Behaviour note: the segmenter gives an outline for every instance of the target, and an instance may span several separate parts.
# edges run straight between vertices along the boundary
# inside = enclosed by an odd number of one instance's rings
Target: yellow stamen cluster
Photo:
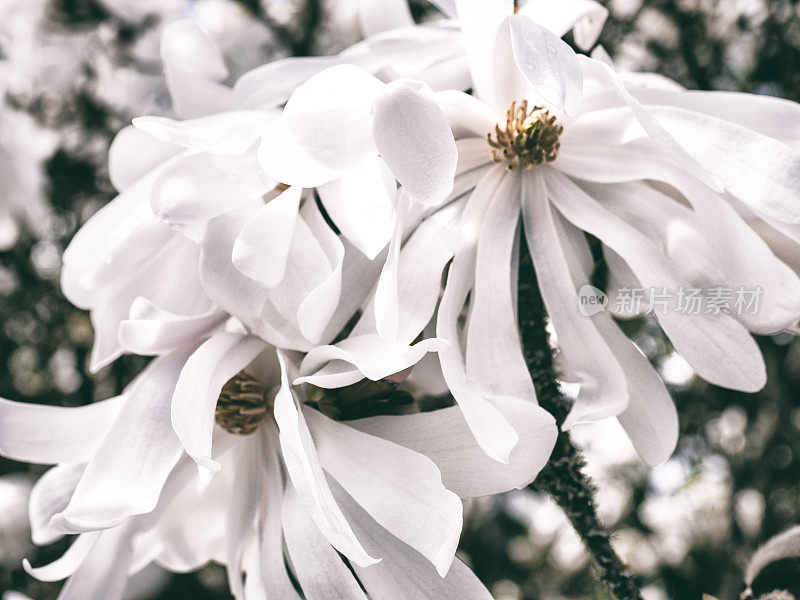
[[[557,157],[560,146],[560,135],[563,131],[563,127],[559,125],[555,117],[542,107],[536,106],[529,111],[527,99],[519,103],[512,102],[506,114],[506,127],[502,130],[499,124],[495,126],[495,132],[487,134],[487,141],[492,148],[491,157],[494,162],[506,162],[508,170],[529,169],[534,165],[553,161]]]
[[[215,412],[215,420],[218,425],[230,433],[240,435],[248,435],[256,431],[267,412],[267,391],[257,379],[244,371],[240,371],[222,387]]]

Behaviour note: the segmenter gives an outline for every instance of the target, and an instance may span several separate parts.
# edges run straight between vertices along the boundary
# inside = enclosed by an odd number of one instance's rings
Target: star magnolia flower
[[[763,359],[748,331],[778,331],[798,319],[800,281],[747,226],[727,202],[737,202],[784,224],[795,222],[791,201],[796,193],[796,154],[780,139],[769,139],[752,118],[743,125],[688,110],[640,103],[624,86],[611,67],[601,61],[574,54],[566,44],[531,19],[526,7],[514,15],[513,2],[456,1],[467,48],[476,97],[454,92],[439,93],[436,98],[450,120],[459,148],[459,165],[452,200],[444,205],[451,216],[441,228],[458,228],[458,236],[439,235],[424,248],[417,248],[407,228],[398,228],[393,251],[415,257],[413,280],[436,281],[453,255],[437,318],[437,335],[451,344],[439,352],[443,375],[483,448],[501,461],[515,442],[506,422],[493,413],[489,399],[507,396],[534,399],[534,390],[521,353],[512,282],[516,280],[516,237],[521,213],[526,239],[547,308],[572,379],[581,382],[580,392],[565,425],[617,415],[646,461],[659,464],[669,456],[677,438],[677,415],[662,381],[606,312],[589,319],[580,313],[576,289],[589,281],[594,264],[582,230],[601,240],[613,279],[641,288],[671,290],[668,306],[655,315],[675,347],[700,376],[715,384],[745,391],[759,390],[765,379]],[[687,314],[676,310],[677,290],[701,282],[722,281],[762,288],[770,299],[757,315]],[[311,352],[301,370],[307,380],[324,386],[326,378],[358,370],[360,357],[347,354],[344,342],[316,357]],[[745,234],[765,269],[733,243]],[[681,263],[683,236],[695,253],[695,263]],[[375,321],[393,322],[394,305],[383,303],[389,314],[374,314]],[[462,336],[460,320],[467,298],[470,312]],[[652,184],[652,180],[668,183],[678,196]],[[776,102],[771,108],[778,116],[791,110]],[[317,89],[320,110],[324,110],[325,89]],[[392,282],[393,270],[389,271],[389,289],[411,285]],[[702,279],[697,264],[713,266]],[[652,103],[658,102],[658,90],[651,90]]]
[[[524,439],[506,466],[498,466],[474,444],[460,412],[454,408],[412,415],[335,422],[304,402],[303,391],[290,386],[293,361],[259,339],[222,328],[200,345],[182,346],[155,360],[119,397],[75,409],[0,401],[0,453],[16,460],[58,465],[41,477],[32,494],[30,513],[34,543],[51,543],[64,534],[80,534],[64,556],[49,565],[26,570],[46,582],[71,577],[60,598],[111,600],[122,597],[127,577],[153,561],[178,572],[194,569],[212,559],[227,563],[232,593],[238,598],[300,598],[289,577],[296,579],[306,599],[329,598],[333,588],[343,597],[364,599],[359,582],[372,598],[394,598],[399,588],[410,598],[491,598],[475,576],[454,556],[461,528],[461,497],[472,497],[526,486],[544,465],[550,452],[542,452],[542,436],[554,442],[554,428],[542,429],[536,406],[512,398],[502,404],[503,415],[517,424]],[[349,559],[354,575],[333,549]]]

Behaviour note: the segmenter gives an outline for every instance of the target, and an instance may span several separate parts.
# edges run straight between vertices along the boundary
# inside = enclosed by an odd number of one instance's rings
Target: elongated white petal
[[[132,557],[132,546],[131,533],[128,527],[121,527],[99,533],[99,538],[89,554],[62,589],[57,600],[122,600],[128,578],[128,570]]]
[[[781,142],[742,126],[711,116],[678,108],[664,107],[647,107],[651,113],[700,163],[703,167],[720,177],[728,191],[759,213],[783,222],[800,224],[800,152]]]
[[[676,299],[672,296],[666,310],[656,312],[656,316],[677,350],[700,376],[712,383],[744,391],[756,391],[764,385],[766,375],[763,359],[757,345],[745,328],[728,314],[683,314],[677,311],[675,305]],[[645,289],[677,289],[677,283],[661,250],[642,234],[600,207],[598,203],[565,177],[552,170],[547,170],[547,186],[551,199],[563,215],[576,226],[596,236],[624,258]]]
[[[491,596],[479,580],[459,559],[455,559],[446,577],[442,577],[423,556],[393,536],[376,522],[341,486],[334,482],[332,486],[336,497],[359,536],[370,549],[376,553],[380,552],[383,559],[379,564],[364,568],[356,565],[354,569],[370,597],[376,600],[396,600],[399,589],[404,600],[447,600],[455,598],[467,600],[490,600]]]
[[[50,544],[60,538],[64,534],[51,530],[50,523],[52,517],[65,509],[85,469],[85,464],[79,463],[65,463],[56,466],[47,471],[35,484],[31,493],[28,509],[32,540],[35,544],[40,545]]]
[[[308,600],[325,600],[332,598],[347,600],[366,600],[366,596],[359,586],[355,578],[334,549],[320,532],[293,486],[289,484],[283,499],[281,512],[284,534],[289,556],[304,596]]]
[[[517,65],[531,86],[548,102],[561,109],[568,115],[577,115],[582,108],[583,80],[581,67],[576,54],[566,43],[547,29],[523,15],[515,15],[509,18],[513,55]]]
[[[64,462],[85,462],[91,458],[105,435],[116,420],[127,400],[126,395],[80,407],[69,408],[18,402],[0,399],[0,454],[10,459],[41,464],[54,464]]]
[[[462,217],[459,247],[451,264],[444,293],[440,304],[437,322],[437,337],[450,342],[447,347],[440,349],[439,353],[443,374],[471,429],[479,444],[490,457],[502,463],[507,463],[511,452],[519,438],[514,429],[477,386],[470,382],[466,372],[459,340],[458,321],[474,280],[476,245],[476,239],[482,217],[502,181],[504,174],[502,168],[489,172],[473,191]]]
[[[713,190],[721,192],[724,188],[723,184],[719,177],[699,162],[660,122],[652,113],[630,94],[613,69],[602,61],[579,55],[585,78],[592,77],[615,92],[624,103],[630,107],[634,115],[650,137],[666,155],[670,157],[674,162],[699,179]]]
[[[227,316],[216,307],[198,315],[180,315],[164,310],[143,297],[139,297],[132,303],[130,318],[120,323],[118,334],[120,345],[127,351],[142,355],[158,355],[167,353],[204,337],[223,323]]]
[[[394,536],[411,546],[432,562],[442,577],[446,575],[454,557],[462,526],[462,506],[458,497],[443,486],[440,471],[430,459],[405,447],[359,431],[337,422],[314,410],[305,410],[310,429],[315,440],[322,466],[371,516]]]
[[[538,174],[532,173],[524,177],[523,210],[526,237],[542,296],[551,322],[556,331],[564,359],[581,383],[581,389],[564,425],[567,429],[577,422],[602,418],[619,414],[628,405],[628,393],[622,364],[611,352],[591,317],[583,315],[579,309],[578,287],[586,283],[585,274],[580,272],[577,257],[569,255],[573,251],[561,237],[544,182]]]
[[[748,585],[752,584],[761,571],[770,564],[784,558],[796,558],[800,553],[800,526],[795,526],[773,537],[757,550],[750,559],[746,568],[744,580]]]
[[[218,332],[205,342],[185,361],[173,390],[171,409],[171,423],[184,449],[197,463],[202,477],[209,478],[220,469],[218,463],[211,458],[212,436],[214,425],[214,413],[221,390],[225,383],[246,366],[265,348],[264,342],[257,338],[226,332]]]
[[[516,291],[516,281],[512,282],[512,258],[518,254],[518,246],[515,241],[518,232],[520,217],[521,177],[512,175],[504,177],[483,219],[478,237],[474,285],[468,326],[465,357],[467,378],[490,397],[510,396],[536,402],[536,394],[522,351],[516,315]]]
[[[495,46],[499,30],[505,23],[506,18],[514,13],[514,4],[512,0],[500,0],[489,2],[481,0],[455,0],[456,9],[475,91],[478,98],[497,111],[503,111],[506,107],[497,105],[494,92]],[[510,59],[510,56],[501,58]]]
[[[370,259],[374,259],[386,245],[391,237],[392,227],[392,204],[396,191],[396,184],[393,176],[384,163],[378,156],[367,157],[359,166],[343,172],[341,176],[326,184],[319,186],[317,190],[324,206],[334,224],[349,241]]]
[[[66,533],[74,533],[112,527],[122,522],[126,517],[151,511],[155,506],[165,481],[181,454],[180,442],[171,429],[169,421],[170,400],[187,352],[178,352],[156,359],[135,381],[128,392],[129,400],[125,405],[94,456],[89,462],[66,509],[52,518],[51,527]]]
[[[441,351],[448,344],[437,338],[426,339],[410,346],[397,341],[387,340],[376,334],[366,334],[361,336],[349,337],[335,345],[317,346],[310,351],[303,360],[300,371],[302,376],[295,383],[309,383],[328,387],[324,371],[318,374],[325,364],[331,361],[343,361],[351,365],[362,374],[356,380],[366,377],[375,381],[404,370],[417,362],[428,352]]]
[[[50,582],[59,581],[71,576],[82,564],[97,543],[101,533],[94,531],[79,535],[62,556],[45,566],[33,568],[27,559],[23,559],[23,567],[28,574],[41,581]]]
[[[493,401],[496,407],[515,428],[519,435],[520,441],[511,452],[508,464],[500,464],[489,457],[478,445],[458,407],[453,407],[431,412],[408,415],[371,417],[347,422],[349,426],[414,450],[430,458],[440,469],[443,485],[463,498],[474,497],[500,493],[516,488],[521,489],[531,482],[547,462],[556,439],[557,429],[554,418],[545,410],[530,402],[513,398],[504,398]]]
[[[275,286],[283,279],[300,203],[302,189],[293,185],[262,207],[243,228],[237,237],[233,247],[232,260],[237,269],[249,277],[270,287]]]
[[[518,12],[546,28],[556,36],[561,37],[572,30],[576,45],[583,50],[588,50],[597,41],[608,14],[608,10],[599,3],[592,0],[562,0],[556,3],[549,0],[529,0]]]
[[[274,416],[280,430],[280,443],[285,465],[292,482],[300,498],[321,532],[333,546],[355,564],[366,566],[374,564],[380,560],[368,555],[354,534],[351,528],[334,499],[324,473],[306,422],[293,395],[287,373],[286,360],[279,351],[278,356],[281,366],[281,387],[274,401]]]
[[[262,129],[266,123],[275,118],[276,113],[240,110],[223,112],[195,119],[180,121],[162,117],[138,117],[133,120],[133,126],[157,139],[175,145],[214,155],[239,155],[251,148],[258,140]]]
[[[387,86],[386,91],[378,96],[373,109],[375,145],[400,184],[416,199],[422,203],[436,205],[442,202],[452,191],[458,155],[454,139],[446,118],[433,99],[424,93],[402,84]]]

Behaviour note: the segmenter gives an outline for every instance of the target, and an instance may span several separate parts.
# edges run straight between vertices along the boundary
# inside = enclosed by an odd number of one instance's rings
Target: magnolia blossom
[[[746,224],[737,211],[755,213],[773,227],[790,232],[796,218],[796,154],[786,142],[796,140],[795,131],[780,131],[760,118],[773,113],[777,122],[797,105],[766,99],[746,100],[760,108],[758,123],[730,108],[711,118],[712,103],[701,95],[680,96],[679,90],[642,82],[631,92],[604,61],[577,55],[537,20],[539,3],[526,4],[515,14],[512,2],[485,3],[456,1],[474,88],[474,97],[453,90],[435,94],[458,139],[459,161],[454,191],[442,206],[438,232],[420,249],[414,224],[422,221],[410,204],[393,240],[400,266],[386,269],[374,301],[376,326],[394,332],[396,319],[405,313],[404,287],[412,285],[397,278],[405,259],[411,281],[425,280],[433,291],[446,264],[453,257],[437,316],[437,336],[450,344],[439,352],[444,378],[486,451],[501,461],[515,442],[511,431],[486,399],[501,396],[534,399],[535,394],[519,345],[513,290],[517,275],[517,232],[520,216],[542,293],[568,369],[564,379],[581,382],[580,391],[565,425],[617,415],[642,456],[653,464],[667,459],[677,439],[676,413],[665,387],[645,357],[630,343],[607,312],[588,318],[580,313],[576,290],[590,281],[594,263],[582,230],[600,240],[613,283],[649,290],[671,290],[666,307],[654,314],[675,347],[700,376],[715,384],[746,391],[757,391],[765,381],[763,358],[748,332],[769,333],[791,326],[799,316],[800,280]],[[757,314],[687,313],[677,310],[677,290],[699,284],[705,288],[721,284],[763,290],[764,302]],[[333,349],[312,351],[301,369],[304,379],[320,385],[343,385],[332,376],[361,371],[362,355],[352,352],[346,339]],[[316,115],[307,107],[310,124],[330,110],[323,76],[316,87]],[[341,88],[358,90],[369,84],[366,72],[340,71]],[[321,152],[307,135],[296,135],[307,153]],[[468,297],[469,316],[464,326],[460,320]]]
[[[154,361],[119,397],[73,409],[0,401],[0,453],[13,459],[57,465],[42,477],[32,492],[30,515],[34,543],[48,544],[65,534],[79,534],[65,555],[48,566],[25,569],[44,581],[70,578],[60,598],[120,598],[128,576],[153,561],[173,571],[187,571],[214,559],[227,564],[232,593],[238,598],[298,597],[284,563],[284,543],[292,573],[306,598],[328,598],[333,588],[343,597],[364,598],[358,580],[373,598],[394,598],[400,589],[406,598],[491,598],[476,578],[454,555],[461,528],[461,498],[489,494],[526,486],[546,463],[555,429],[542,426],[537,406],[510,398],[501,405],[504,415],[515,422],[523,439],[506,466],[495,465],[472,440],[461,413],[455,408],[404,416],[381,416],[347,422],[336,422],[309,405],[303,389],[291,386],[293,359],[229,323],[198,345],[181,343]],[[334,550],[350,560],[355,577]]]

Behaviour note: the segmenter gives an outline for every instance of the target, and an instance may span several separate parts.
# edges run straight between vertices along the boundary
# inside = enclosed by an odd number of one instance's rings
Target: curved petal
[[[174,431],[183,448],[197,463],[202,477],[207,480],[219,470],[219,464],[211,458],[212,437],[214,426],[214,413],[222,387],[237,373],[248,365],[266,346],[261,339],[228,332],[218,332],[205,342],[185,360],[173,389],[171,409],[171,420]]]
[[[351,427],[409,448],[430,458],[439,468],[444,486],[464,498],[501,493],[515,488],[520,489],[530,484],[549,459],[557,434],[555,420],[547,411],[530,402],[514,398],[504,398],[493,401],[496,407],[515,428],[519,435],[520,441],[511,452],[508,464],[500,464],[492,459],[478,446],[459,408],[452,407],[430,412],[399,416],[378,416],[346,422]]]
[[[556,2],[549,0],[529,0],[517,13],[528,17],[538,24],[544,26],[556,36],[561,37],[572,30],[576,45],[582,50],[589,50],[597,40],[608,15],[608,10],[599,3],[592,0],[560,0]]]
[[[443,486],[440,472],[433,462],[423,455],[381,438],[369,435],[337,422],[314,410],[306,409],[305,414],[323,467],[348,493],[363,508],[390,533],[419,552],[434,564],[441,577],[446,576],[454,557],[462,526],[462,506],[458,497]]]
[[[368,566],[380,561],[368,554],[357,539],[335,500],[324,473],[305,419],[299,409],[288,379],[286,361],[282,353],[278,351],[278,357],[281,367],[281,387],[274,400],[274,416],[280,430],[280,445],[285,465],[291,480],[300,498],[319,529],[332,546],[354,563],[363,566]]]
[[[458,158],[458,154],[453,136],[445,116],[431,97],[403,83],[390,84],[377,98],[373,110],[374,121],[373,128],[375,144],[382,157],[402,186],[416,199],[424,204],[439,205],[452,191]]]
[[[565,42],[545,28],[524,15],[515,15],[509,18],[509,22],[514,60],[529,83],[544,99],[569,115],[576,115],[581,111],[583,99],[583,78],[580,64],[576,54]]]
[[[124,395],[80,407],[69,408],[18,402],[0,399],[0,454],[14,460],[40,464],[53,464],[65,462],[86,462],[92,457],[106,434],[115,422],[129,396]]]
[[[83,563],[98,542],[101,532],[94,531],[79,535],[62,556],[45,566],[34,568],[27,559],[23,559],[23,567],[28,574],[40,581],[49,582],[59,581],[71,576]]]
[[[126,190],[145,175],[159,165],[179,152],[181,148],[168,141],[157,139],[133,126],[126,126],[116,135],[109,149],[108,156],[108,168],[110,181],[118,191]]]
[[[232,256],[233,264],[245,275],[270,287],[277,285],[283,278],[286,271],[286,265],[295,228],[302,191],[298,186],[292,186],[260,208],[253,218],[248,221],[234,241]]]
[[[64,463],[56,466],[47,471],[36,483],[31,492],[28,509],[32,541],[38,545],[44,545],[52,543],[64,534],[51,530],[50,523],[53,516],[66,508],[85,469],[85,464],[79,463]]]

